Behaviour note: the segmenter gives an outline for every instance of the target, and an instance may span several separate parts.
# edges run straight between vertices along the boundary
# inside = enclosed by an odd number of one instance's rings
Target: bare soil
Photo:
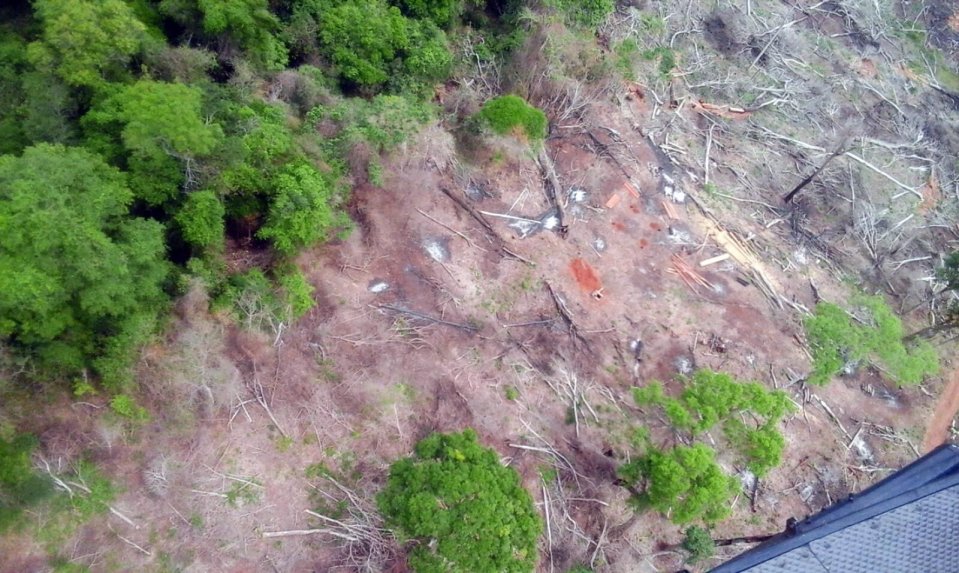
[[[959,411],[959,372],[953,372],[939,397],[922,442],[922,451],[927,452],[944,443],[949,439],[951,427]]]

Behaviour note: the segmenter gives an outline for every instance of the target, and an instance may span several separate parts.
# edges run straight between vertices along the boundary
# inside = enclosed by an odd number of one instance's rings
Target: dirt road
[[[955,371],[952,375],[938,402],[933,416],[928,426],[923,440],[922,449],[924,453],[929,451],[947,440],[952,421],[959,410],[959,371]]]

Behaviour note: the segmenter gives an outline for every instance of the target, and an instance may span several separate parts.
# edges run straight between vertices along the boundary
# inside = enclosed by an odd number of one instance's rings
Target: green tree
[[[345,226],[347,222],[345,214],[337,209],[341,199],[339,190],[335,184],[309,164],[301,161],[285,166],[273,180],[273,194],[264,226],[256,233],[260,238],[269,239],[277,250],[284,254],[293,254],[297,250],[328,239],[334,231]]]
[[[824,302],[817,304],[813,315],[805,320],[804,325],[813,358],[813,367],[808,379],[812,384],[824,384],[841,371],[847,363],[870,359],[880,366],[899,385],[920,384],[925,377],[939,372],[938,356],[934,348],[925,340],[909,344],[909,338],[904,336],[901,321],[880,296],[855,295],[850,301],[866,316],[863,320],[857,320],[836,304]]]
[[[786,441],[776,427],[784,415],[795,408],[783,391],[769,391],[757,382],[742,382],[725,373],[700,369],[686,382],[682,393],[676,399],[665,395],[661,383],[657,382],[633,390],[634,399],[639,406],[660,406],[674,428],[688,433],[690,440],[720,424],[729,442],[745,459],[750,470],[761,476],[779,464]]]
[[[730,511],[728,503],[739,487],[736,478],[726,475],[715,461],[715,452],[703,443],[690,446],[677,446],[667,450],[662,450],[649,446],[644,454],[621,466],[618,474],[630,487],[633,494],[633,501],[639,509],[653,508],[669,516],[674,523],[685,524],[697,520],[713,523],[727,517]]]
[[[377,92],[389,79],[395,64],[410,45],[410,23],[396,7],[388,6],[384,0],[349,0],[334,7],[322,15],[322,25],[319,35],[321,48],[333,64],[337,73],[348,86]]]
[[[273,71],[283,69],[287,62],[288,54],[285,44],[277,35],[280,30],[280,19],[270,10],[268,0],[161,0],[158,7],[160,12],[178,22],[191,33],[214,40],[226,49],[242,49],[249,60],[260,68]]]
[[[121,72],[134,54],[141,49],[145,35],[145,27],[137,18],[127,3],[121,0],[33,0],[33,7],[42,24],[42,40],[29,45],[28,57],[39,68],[51,68],[70,85],[98,87],[106,83],[105,77],[110,78]]]
[[[712,557],[715,551],[715,543],[707,529],[697,526],[691,526],[685,530],[685,535],[682,544],[682,548],[687,551],[688,555],[686,562],[692,564],[703,561]]]
[[[433,434],[418,443],[413,457],[399,460],[392,465],[386,487],[377,499],[379,507],[390,525],[404,538],[416,541],[409,557],[410,566],[419,573],[513,573],[534,571],[537,555],[536,546],[542,527],[529,494],[522,486],[517,472],[502,465],[496,452],[479,444],[474,430],[467,430],[457,434]]]
[[[159,205],[171,199],[182,185],[190,189],[198,184],[197,160],[211,153],[222,139],[222,131],[218,124],[207,122],[202,115],[202,92],[197,88],[177,83],[168,83],[149,80],[141,80],[119,90],[116,94],[104,100],[83,118],[93,140],[92,147],[109,150],[111,144],[110,131],[118,131],[137,197],[151,204]]]
[[[448,28],[457,20],[463,10],[463,0],[393,0],[393,4],[397,5],[402,10],[404,14],[414,19],[429,20],[442,28]]]
[[[203,15],[203,28],[210,35],[225,35],[239,43],[242,48],[246,50],[261,67],[270,70],[280,70],[287,64],[287,51],[285,45],[273,33],[279,29],[279,19],[270,11],[267,0],[196,0]]]
[[[43,144],[26,149],[21,156],[0,156],[0,282],[0,335],[16,348],[36,352],[42,365],[64,372],[74,372],[93,365],[109,384],[120,384],[127,375],[136,347],[151,330],[152,320],[165,297],[162,287],[168,273],[161,225],[154,221],[129,217],[128,207],[133,197],[122,174],[86,150]]]
[[[209,249],[217,250],[222,247],[224,236],[224,226],[225,208],[223,204],[213,191],[205,190],[191,193],[175,216],[175,220],[179,228],[183,239],[191,245],[202,250]]]

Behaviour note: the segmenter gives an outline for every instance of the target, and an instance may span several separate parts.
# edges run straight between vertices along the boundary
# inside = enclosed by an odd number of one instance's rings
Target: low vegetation
[[[547,136],[547,120],[545,114],[540,110],[530,105],[521,98],[514,95],[505,95],[487,101],[478,115],[481,120],[494,132],[501,135],[516,135],[533,142],[541,141]]]

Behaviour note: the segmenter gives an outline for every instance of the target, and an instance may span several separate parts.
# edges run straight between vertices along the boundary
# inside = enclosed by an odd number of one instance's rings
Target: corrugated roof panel
[[[811,550],[830,573],[956,573],[959,568],[959,487],[953,487],[857,524],[810,543]]]
[[[807,546],[803,546],[780,556],[749,569],[747,573],[830,573],[830,571],[824,568],[812,552]]]

